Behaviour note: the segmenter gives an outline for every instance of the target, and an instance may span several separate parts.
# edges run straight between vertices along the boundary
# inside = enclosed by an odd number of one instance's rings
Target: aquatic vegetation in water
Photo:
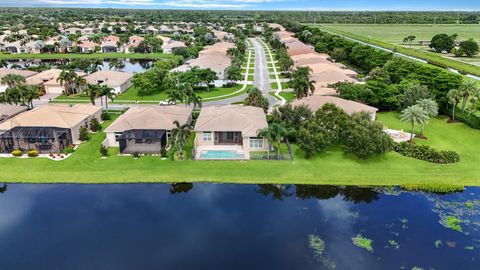
[[[392,239],[393,240],[388,240],[388,246],[386,247],[391,247],[395,249],[396,250],[398,250],[400,247],[397,241],[396,241]]]
[[[322,256],[325,249],[325,242],[317,235],[313,235],[313,234],[308,236],[309,247],[312,249],[316,257],[317,256]]]
[[[445,220],[443,220],[444,226],[446,226],[446,227],[454,230],[460,232],[462,232],[462,228],[460,225],[463,221],[458,218],[454,216],[446,216]]]
[[[472,209],[474,207],[474,203],[470,201],[466,202],[465,201],[465,206],[468,208]]]
[[[415,266],[410,269],[412,270],[424,270],[424,268],[419,267]]]
[[[363,248],[370,252],[373,252],[373,248],[372,246],[373,240],[364,237],[360,234],[356,235],[358,236],[352,237],[352,240],[353,244],[361,248]]]
[[[328,258],[327,259],[324,255],[325,247],[325,242],[317,235],[312,234],[308,236],[308,243],[310,248],[312,249],[315,256],[322,265],[323,265],[324,269],[334,269],[336,268],[336,264]]]
[[[438,248],[442,247],[443,245],[442,240],[436,240],[435,243],[435,247]]]
[[[449,193],[460,192],[464,190],[465,186],[448,183],[416,183],[414,184],[405,184],[401,185],[401,189],[408,191],[420,191],[438,193],[444,194]]]
[[[465,246],[465,250],[474,250],[474,246]]]
[[[400,219],[400,221],[402,224],[402,229],[407,229],[408,227],[408,219]]]

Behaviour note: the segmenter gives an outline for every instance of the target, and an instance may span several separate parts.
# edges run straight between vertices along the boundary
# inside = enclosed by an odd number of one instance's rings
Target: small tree
[[[461,94],[459,90],[457,89],[451,89],[448,93],[447,95],[449,102],[452,106],[452,116],[451,120],[454,121],[455,121],[455,114],[457,106],[458,103],[461,98]]]
[[[107,147],[106,147],[103,145],[101,145],[100,148],[100,152],[102,156],[103,157],[107,157],[108,155],[108,151]]]
[[[479,52],[479,46],[477,42],[472,39],[468,39],[470,40],[463,41],[460,43],[460,47],[459,50],[462,56],[464,54],[468,57],[473,57],[473,56],[478,54]]]
[[[418,105],[413,105],[403,110],[400,117],[401,121],[409,123],[411,126],[411,132],[410,141],[412,141],[414,132],[414,128],[416,124],[424,125],[428,122],[429,118],[428,114],[423,108]]]
[[[435,100],[429,99],[422,99],[418,101],[417,100],[417,105],[424,109],[427,113],[430,119],[431,118],[436,117],[438,114],[439,107]],[[423,133],[425,126],[425,124],[422,124],[421,129],[420,135],[424,136],[423,135]]]
[[[252,87],[247,91],[248,95],[246,99],[244,101],[244,105],[248,106],[252,106],[259,107],[263,109],[265,113],[268,111],[269,103],[268,99],[262,95],[262,92],[258,89],[254,87]]]
[[[96,132],[100,131],[102,127],[101,126],[98,120],[96,119],[98,118],[92,118],[90,121],[90,127],[91,131]]]
[[[89,135],[87,127],[83,126],[81,126],[79,130],[79,140],[82,141],[88,141],[90,139],[90,135]]]

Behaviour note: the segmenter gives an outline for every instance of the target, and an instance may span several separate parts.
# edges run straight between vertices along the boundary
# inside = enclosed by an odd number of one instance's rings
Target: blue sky
[[[0,6],[41,7],[74,7],[91,8],[98,7],[160,9],[164,8],[177,9],[235,9],[258,10],[322,10],[465,10],[469,11],[474,10],[480,10],[480,0],[458,0],[454,1],[438,0],[395,0],[391,1],[387,0],[287,0],[0,0]]]

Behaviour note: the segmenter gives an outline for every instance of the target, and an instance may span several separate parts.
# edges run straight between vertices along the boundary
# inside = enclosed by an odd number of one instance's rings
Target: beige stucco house
[[[170,132],[175,126],[174,121],[178,121],[180,125],[186,124],[190,124],[192,117],[192,107],[180,106],[141,105],[132,107],[126,112],[116,119],[110,126],[105,129],[106,139],[103,144],[105,147],[120,147],[121,154],[129,154],[135,152],[147,154],[156,154],[160,153],[161,149],[168,146],[169,140]]]
[[[59,94],[64,92],[65,88],[58,79],[63,70],[57,69],[49,69],[33,75],[26,78],[26,84],[31,85],[36,85],[45,89],[45,93],[52,93]],[[76,72],[78,76],[85,76],[86,74],[82,72]]]
[[[0,124],[0,153],[10,153],[15,149],[26,151],[34,149],[38,150],[42,153],[59,153],[65,148],[70,145],[79,143],[80,128],[83,126],[89,127],[91,119],[95,118],[100,121],[101,113],[101,107],[85,104],[71,105],[45,105],[19,114],[7,120]]]
[[[85,77],[86,81],[91,84],[104,84],[114,89],[115,94],[120,94],[132,86],[132,82],[133,74],[125,72],[116,71],[108,70],[100,70]]]
[[[265,151],[269,148],[268,143],[265,139],[257,136],[258,132],[263,129],[268,127],[265,114],[262,108],[249,106],[235,105],[228,105],[224,106],[215,106],[203,108],[197,120],[194,130],[196,134],[195,143],[195,159],[250,159],[250,151]]]
[[[361,112],[365,112],[369,113],[371,121],[375,120],[378,109],[374,107],[350,100],[343,99],[338,97],[330,96],[314,95],[302,99],[293,101],[291,106],[297,106],[304,105],[310,108],[314,112],[316,111],[324,105],[328,103],[333,104],[338,107],[344,111],[349,115]]]
[[[13,74],[23,76],[21,77],[27,78],[36,74],[38,73],[36,72],[27,70],[23,70],[7,68],[0,68],[0,81],[5,76],[9,74]],[[5,91],[8,86],[5,84],[1,84],[0,82],[0,93]]]

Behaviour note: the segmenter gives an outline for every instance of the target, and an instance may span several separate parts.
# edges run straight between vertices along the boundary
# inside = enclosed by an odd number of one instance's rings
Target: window
[[[263,138],[250,138],[249,143],[250,150],[251,149],[263,149]]]
[[[116,132],[115,135],[115,141],[118,142],[119,142],[120,137],[122,133],[120,132]]]
[[[212,133],[210,132],[203,132],[202,137],[203,141],[212,141]]]

